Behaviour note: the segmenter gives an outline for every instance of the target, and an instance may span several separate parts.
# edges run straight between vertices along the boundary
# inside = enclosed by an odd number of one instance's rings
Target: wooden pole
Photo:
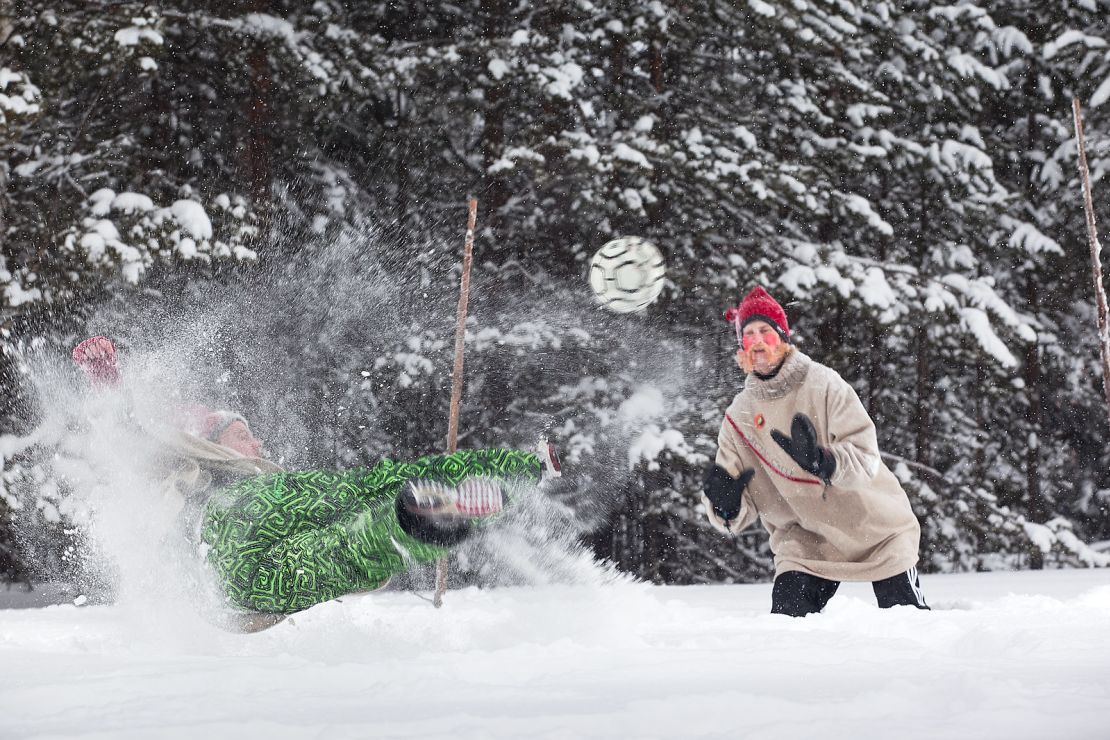
[[[453,453],[457,450],[458,420],[463,381],[465,325],[467,315],[474,234],[476,222],[477,200],[472,198],[468,205],[468,220],[464,246],[464,254],[456,323],[455,350],[447,441],[447,454]],[[445,556],[436,561],[436,588],[433,602],[436,608],[441,607],[447,586],[447,557]]]
[[[1108,312],[1106,295],[1102,278],[1102,269],[1100,257],[1101,246],[1098,240],[1093,207],[1093,201],[1087,160],[1081,108],[1079,98],[1075,97],[1073,101],[1073,115],[1077,141],[1080,176],[1083,188],[1087,228],[1096,299],[1098,329],[1107,412],[1110,417],[1110,329],[1108,329]]]

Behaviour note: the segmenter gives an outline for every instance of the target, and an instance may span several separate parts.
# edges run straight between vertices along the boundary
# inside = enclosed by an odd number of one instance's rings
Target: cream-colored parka
[[[729,525],[715,515],[706,496],[701,497],[711,523],[722,532],[740,532],[758,518],[769,533],[776,575],[797,570],[835,581],[876,581],[893,576],[917,565],[920,529],[907,496],[896,478],[880,459],[875,427],[853,388],[835,372],[794,349],[774,377],[764,381],[752,373],[728,409],[719,433],[716,462],[734,477],[747,468],[757,472],[742,495],[740,513]],[[832,451],[837,466],[828,486],[801,468],[771,437],[772,428],[789,435],[794,414],[805,413],[816,427],[818,444]]]

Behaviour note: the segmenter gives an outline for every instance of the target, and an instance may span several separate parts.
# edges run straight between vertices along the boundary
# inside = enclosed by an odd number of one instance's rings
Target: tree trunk
[[[394,150],[395,164],[396,194],[395,209],[399,235],[403,237],[409,216],[409,193],[410,187],[408,175],[409,159],[408,133],[405,129],[406,120],[405,99],[405,94],[403,90],[398,90],[396,97],[396,124],[393,130],[395,143]]]
[[[8,164],[6,160],[0,162],[0,255],[6,255],[5,242],[6,242],[5,235],[7,232],[7,222],[6,217],[8,206]]]
[[[483,109],[484,125],[482,133],[482,154],[485,173],[482,194],[485,217],[484,223],[495,230],[500,226],[499,212],[508,200],[508,186],[502,173],[488,174],[489,168],[502,157],[505,147],[505,129],[507,86],[494,79],[485,92],[485,103]],[[489,49],[502,36],[510,13],[510,6],[506,0],[482,0],[483,35]],[[482,58],[478,68],[484,69],[489,60]]]
[[[881,388],[882,364],[884,353],[879,350],[881,338],[877,324],[873,322],[869,322],[870,341],[867,346],[871,349],[865,355],[867,374],[863,402],[870,417],[874,419],[878,410],[878,400]]]
[[[977,433],[974,466],[974,480],[981,481],[986,480],[987,468],[987,462],[986,447],[989,440],[990,420],[988,416],[988,399],[986,393],[976,393],[975,398],[975,416]],[[976,388],[986,388],[988,380],[987,373],[983,363],[979,362],[976,366]]]
[[[1025,384],[1028,404],[1026,419],[1028,432],[1025,464],[1026,480],[1026,502],[1028,514],[1034,521],[1041,522],[1046,521],[1049,515],[1041,487],[1040,458],[1040,441],[1042,422],[1042,374],[1040,345],[1034,342],[1029,344],[1025,353],[1023,380]],[[1026,301],[1035,315],[1038,309],[1037,286],[1031,273],[1026,282]]]
[[[929,373],[931,361],[928,331],[928,324],[915,327],[913,346],[916,381],[914,421],[915,447],[916,460],[924,464],[932,464],[929,459],[931,431],[932,386]],[[927,258],[925,243],[926,235],[931,232],[932,225],[929,216],[929,207],[930,199],[929,184],[923,178],[920,182],[921,194],[917,243],[917,257],[919,266],[923,266]]]
[[[8,199],[7,191],[9,166],[6,160],[0,162],[0,253],[2,253],[7,229],[7,222],[6,218]],[[11,18],[8,14],[9,6],[8,2],[1,2],[0,9],[0,50],[4,47],[14,31],[14,25]]]
[[[1040,448],[1042,408],[1042,395],[1041,391],[1042,375],[1040,345],[1035,342],[1029,344],[1025,354],[1025,366],[1023,376],[1028,403],[1026,418],[1027,425],[1025,465],[1026,481],[1025,503],[1027,516],[1034,522],[1045,522],[1049,517],[1049,507],[1042,490],[1040,463],[1041,459]],[[1037,290],[1034,274],[1029,273],[1026,283],[1026,296],[1031,312],[1035,315],[1038,309]],[[1035,544],[1030,546],[1030,569],[1043,569],[1043,553]]]
[[[248,125],[247,139],[244,152],[244,169],[253,199],[260,204],[268,203],[269,189],[272,176],[271,167],[272,146],[268,133],[272,118],[269,103],[272,85],[267,49],[262,42],[256,42],[249,55],[248,62],[251,92],[246,103],[246,117]]]
[[[915,445],[915,456],[917,461],[931,466],[930,454],[931,450],[932,399],[932,382],[930,376],[931,359],[927,326],[919,326],[915,331],[914,345],[916,374],[916,387],[914,421]]]
[[[252,39],[247,61],[247,73],[249,77],[249,92],[243,104],[246,124],[246,139],[242,155],[244,175],[254,201],[265,222],[268,222],[268,207],[272,177],[272,167],[273,147],[269,132],[274,123],[270,103],[273,85],[268,46],[264,40]],[[249,12],[266,13],[271,11],[269,0],[250,0],[247,4]]]
[[[672,106],[662,97],[665,87],[667,67],[666,38],[655,38],[652,42],[650,57],[650,77],[653,90],[659,103],[653,107],[657,119],[656,124],[664,136],[670,136],[675,128]],[[673,216],[670,206],[670,198],[664,191],[668,175],[663,168],[657,167],[652,169],[650,177],[650,189],[656,199],[654,203],[645,203],[645,211],[653,231],[666,231],[665,226]]]

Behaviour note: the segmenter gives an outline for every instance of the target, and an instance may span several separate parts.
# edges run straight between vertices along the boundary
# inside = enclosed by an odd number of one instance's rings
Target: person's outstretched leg
[[[542,464],[538,455],[512,450],[491,449],[425,457],[408,464],[385,460],[374,468],[335,472],[312,471],[264,476],[241,482],[214,498],[207,511],[203,538],[208,547],[207,558],[221,577],[230,600],[241,608],[272,613],[291,613],[348,593],[376,588],[415,563],[435,560],[471,533],[475,519],[500,509],[481,511],[483,500],[496,494],[502,505],[503,490],[540,480]],[[417,490],[427,491],[438,487],[447,493],[463,495],[448,517],[440,506],[411,496]]]
[[[903,605],[908,605],[927,610],[931,608],[926,603],[922,592],[916,567],[913,567],[908,571],[889,578],[873,582],[873,588],[879,608],[886,608]]]
[[[392,499],[397,496],[406,482],[417,480],[457,486],[468,478],[485,478],[504,482],[510,490],[516,484],[536,484],[542,479],[544,463],[537,454],[512,449],[492,448],[494,449],[462,450],[449,454],[425,456],[411,462],[383,461],[365,473],[361,481],[364,488],[378,492],[377,496]]]
[[[202,536],[208,546],[207,559],[220,577],[229,601],[244,609],[274,613],[291,613],[348,593],[376,588],[415,563],[433,560],[447,552],[441,545],[413,536],[399,524],[394,500],[360,496],[360,486],[348,476],[311,473],[292,473],[246,481],[226,491],[235,503],[227,507],[209,507]]]
[[[839,586],[839,582],[826,579],[798,571],[788,571],[776,577],[773,587],[771,614],[783,614],[795,617],[803,617],[809,614],[820,612],[835,593]]]

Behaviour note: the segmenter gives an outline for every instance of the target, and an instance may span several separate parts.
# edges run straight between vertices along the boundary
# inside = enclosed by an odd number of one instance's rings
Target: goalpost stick
[[[1087,229],[1095,289],[1098,329],[1104,385],[1108,414],[1110,414],[1110,328],[1108,328],[1108,315],[1107,300],[1102,278],[1102,269],[1100,257],[1101,247],[1097,237],[1090,180],[1086,154],[1080,99],[1076,96],[1073,100],[1073,114],[1077,141],[1080,177],[1083,189]]]
[[[467,313],[474,233],[476,222],[477,199],[471,198],[468,205],[468,220],[464,248],[463,264],[457,313],[454,361],[447,442],[447,454],[457,451],[458,418],[463,379],[465,324]],[[436,561],[436,587],[433,603],[436,608],[441,607],[447,586],[447,555]]]

